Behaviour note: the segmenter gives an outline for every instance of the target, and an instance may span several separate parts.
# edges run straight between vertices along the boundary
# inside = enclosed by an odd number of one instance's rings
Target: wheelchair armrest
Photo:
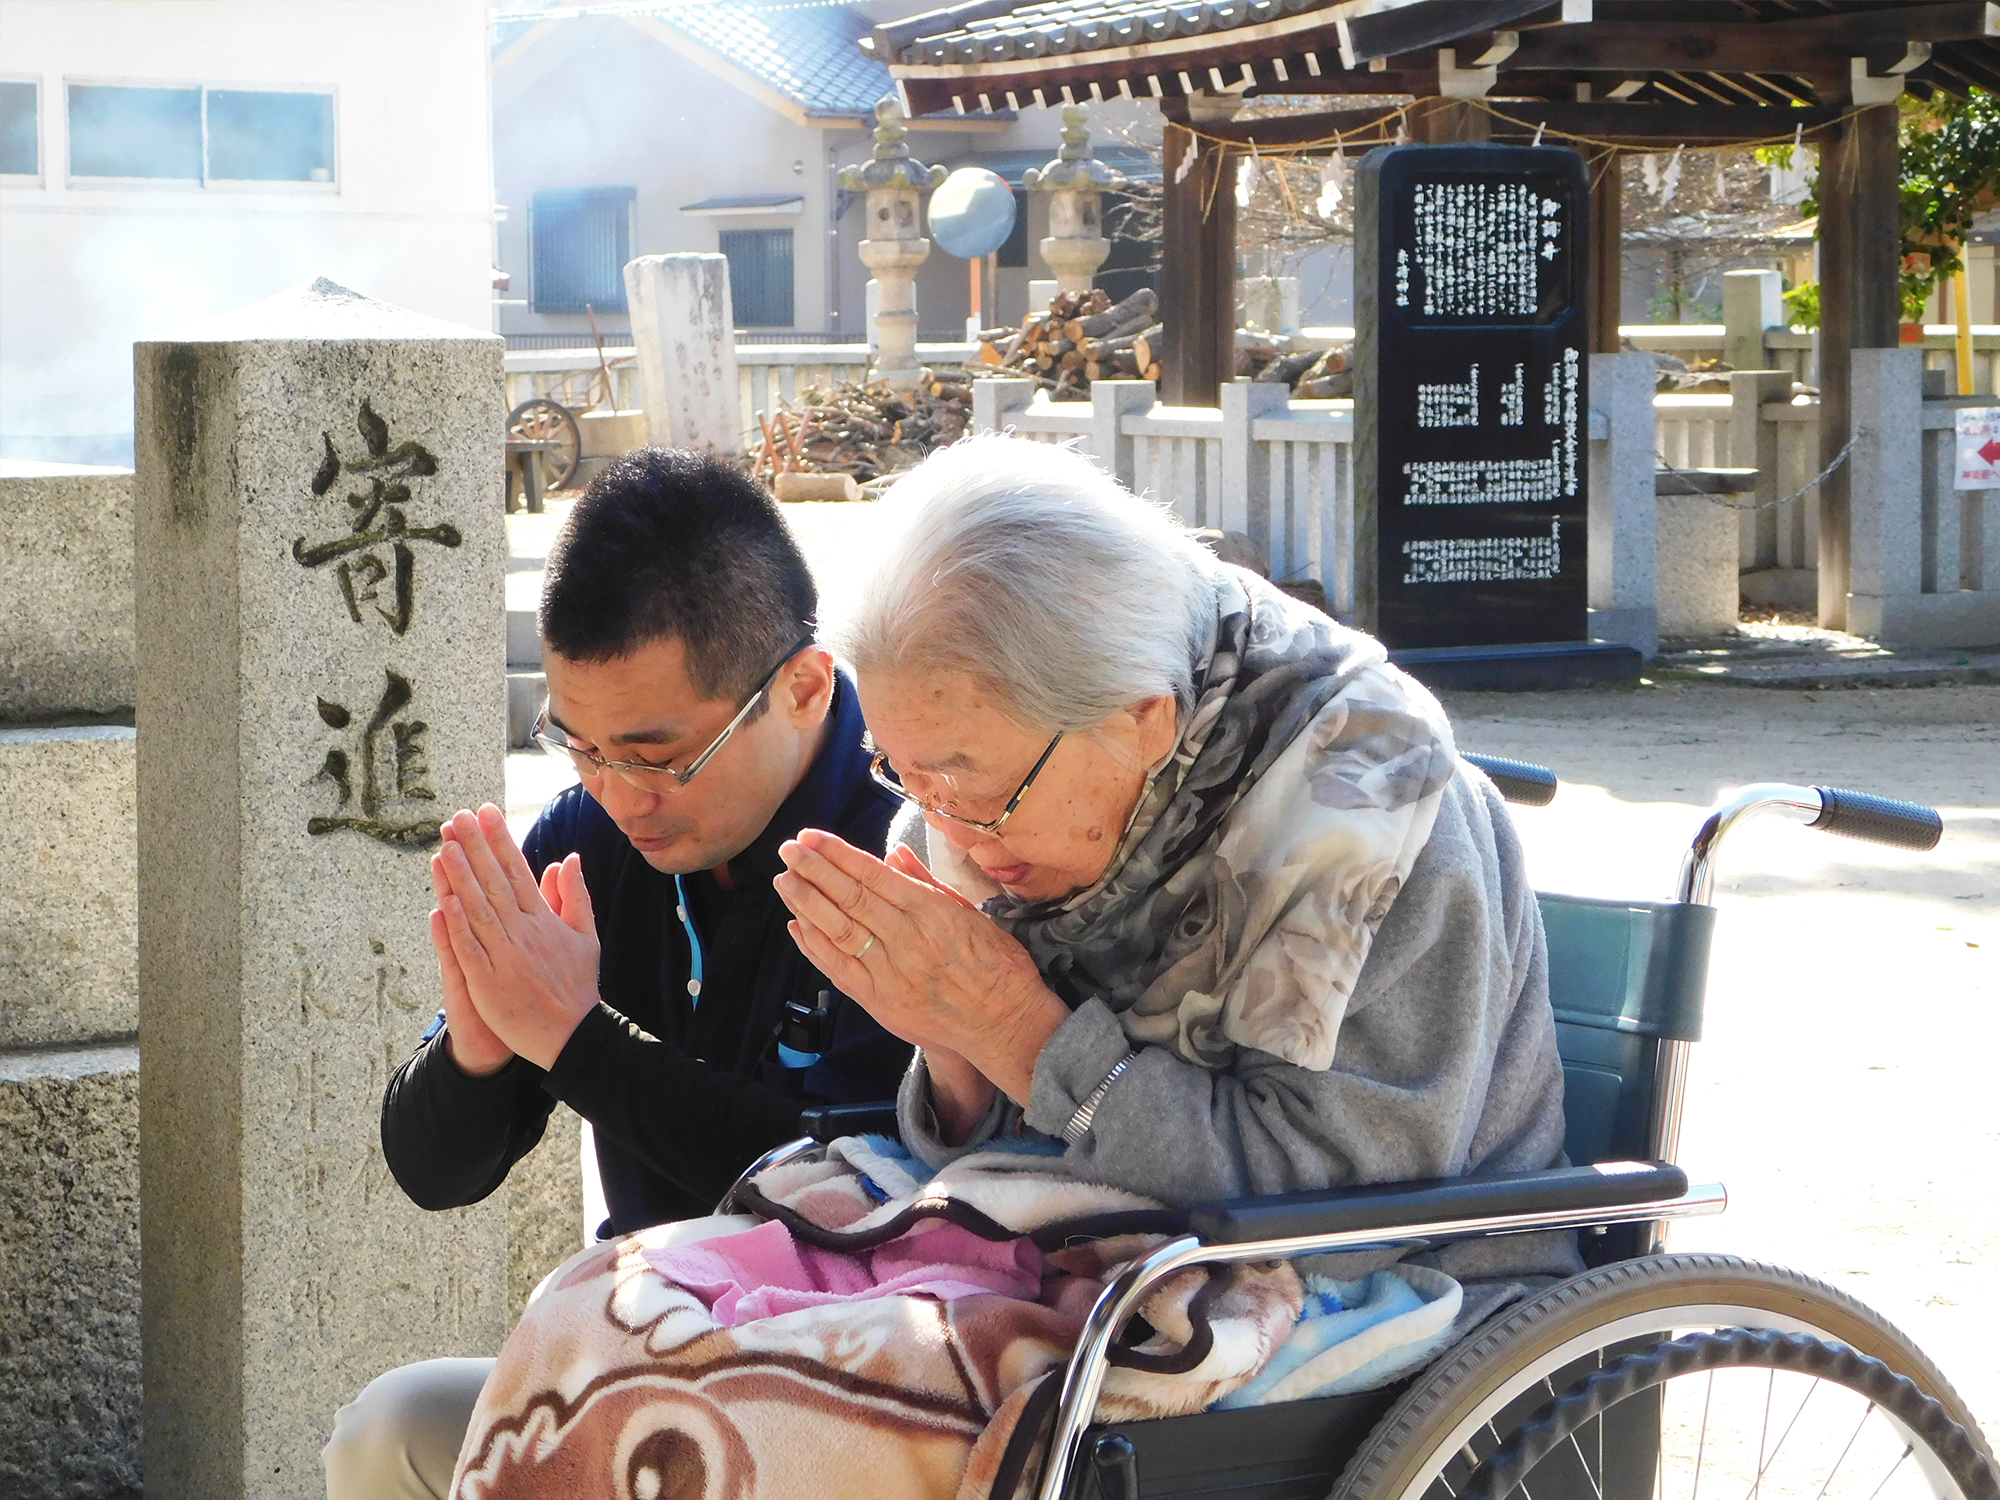
[[[823,1144],[844,1136],[864,1134],[896,1134],[897,1107],[893,1100],[860,1104],[815,1106],[801,1111],[801,1129],[814,1140]]]
[[[1207,1244],[1236,1244],[1383,1228],[1418,1228],[1431,1223],[1555,1211],[1611,1208],[1678,1197],[1687,1191],[1688,1179],[1680,1167],[1662,1163],[1610,1162],[1595,1165],[1469,1178],[1431,1180],[1241,1198],[1202,1206],[1190,1214],[1190,1230]]]

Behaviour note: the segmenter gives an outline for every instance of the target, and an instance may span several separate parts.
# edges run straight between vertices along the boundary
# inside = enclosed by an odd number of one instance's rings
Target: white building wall
[[[481,0],[6,0],[0,6],[0,76],[40,80],[41,181],[0,178],[0,457],[129,463],[132,423],[131,344],[163,328],[249,303],[318,275],[430,316],[491,328],[492,185],[487,16]],[[219,86],[330,85],[335,92],[335,183],[107,186],[69,181],[65,80]]]

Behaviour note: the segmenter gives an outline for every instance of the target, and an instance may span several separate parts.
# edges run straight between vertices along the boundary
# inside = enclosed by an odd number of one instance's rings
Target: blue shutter
[[[588,305],[600,312],[625,312],[627,305],[622,271],[630,257],[630,206],[637,193],[631,186],[542,191],[531,199],[531,229],[534,311],[538,313],[583,313]]]
[[[733,322],[739,327],[791,327],[794,323],[793,231],[788,229],[719,231],[719,250],[728,259]]]

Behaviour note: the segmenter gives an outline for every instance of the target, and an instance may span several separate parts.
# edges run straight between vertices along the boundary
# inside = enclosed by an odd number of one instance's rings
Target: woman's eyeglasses
[[[871,779],[905,800],[912,803],[928,816],[939,818],[995,836],[1000,833],[1063,738],[1063,732],[1058,732],[1050,741],[997,817],[986,821],[954,813],[921,797],[904,785],[883,752],[875,747],[871,737],[864,737],[864,748],[873,752],[870,768]]]

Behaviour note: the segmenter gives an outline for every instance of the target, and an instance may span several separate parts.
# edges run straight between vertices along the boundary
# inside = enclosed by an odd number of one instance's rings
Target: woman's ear
[[[1173,695],[1158,695],[1139,702],[1126,711],[1133,716],[1137,733],[1137,750],[1142,764],[1148,768],[1158,765],[1171,753],[1178,739],[1178,705]]]

